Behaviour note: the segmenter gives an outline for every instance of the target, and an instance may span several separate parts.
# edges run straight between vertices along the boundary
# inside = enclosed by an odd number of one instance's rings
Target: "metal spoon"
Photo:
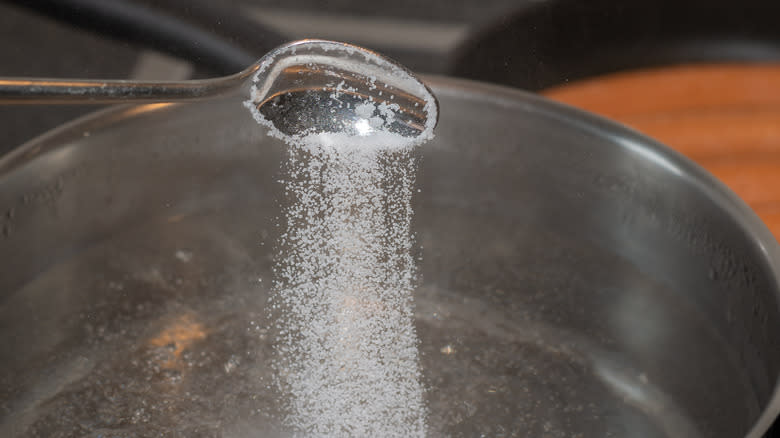
[[[128,102],[168,102],[201,100],[213,98],[248,98],[244,103],[261,123],[269,123],[285,135],[302,135],[311,133],[342,132],[353,135],[364,135],[379,129],[409,137],[417,137],[431,131],[437,122],[438,110],[435,98],[429,88],[401,65],[368,49],[344,43],[322,40],[302,40],[280,46],[243,71],[230,76],[211,79],[174,82],[139,82],[123,80],[84,80],[25,78],[0,78],[0,104],[98,104]]]

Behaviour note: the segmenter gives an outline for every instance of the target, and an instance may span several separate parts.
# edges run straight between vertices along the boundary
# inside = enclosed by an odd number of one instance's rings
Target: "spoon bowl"
[[[261,123],[267,122],[285,136],[292,136],[325,133],[340,133],[363,136],[379,131],[386,131],[408,137],[418,137],[434,128],[437,118],[437,105],[432,92],[409,71],[397,63],[372,51],[348,44],[321,40],[305,40],[281,46],[264,57],[252,79],[250,98],[244,103]]]

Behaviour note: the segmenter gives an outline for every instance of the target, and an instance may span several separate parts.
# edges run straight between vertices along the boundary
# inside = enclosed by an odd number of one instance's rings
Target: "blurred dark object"
[[[4,60],[0,65],[0,76],[78,77],[95,78],[126,77],[135,65],[138,51],[127,44],[103,39],[96,36],[31,14],[26,11],[0,3],[0,52]],[[39,134],[96,109],[92,107],[61,105],[54,108],[47,108],[28,106],[0,106],[0,128],[3,134],[0,140],[0,155]]]
[[[120,41],[124,41],[151,48],[191,61],[220,75],[238,72],[284,41],[282,37],[237,13],[233,8],[221,7],[216,3],[193,0],[139,1],[111,0],[25,0],[17,4],[40,14],[45,15],[82,29],[89,30]]]
[[[584,78],[622,70],[695,62],[730,61],[780,61],[780,28],[776,19],[780,14],[780,2],[772,0],[747,0],[740,2],[717,0],[636,0],[628,2],[615,0],[551,0],[525,3],[515,12],[484,27],[458,49],[452,69],[453,75],[536,90]]]

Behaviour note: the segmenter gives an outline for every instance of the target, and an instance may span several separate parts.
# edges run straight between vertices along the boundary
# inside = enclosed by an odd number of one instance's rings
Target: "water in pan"
[[[8,299],[0,310],[2,351],[0,436],[61,436],[218,436],[229,437],[286,436],[271,364],[273,354],[264,299],[269,295],[273,258],[271,229],[264,240],[254,231],[267,220],[262,212],[245,209],[242,215],[229,214],[247,203],[239,199],[182,214],[145,220],[51,268]],[[518,260],[506,255],[522,243],[522,233],[542,230],[509,231],[511,226],[486,216],[474,218],[483,226],[476,228],[463,218],[465,211],[437,211],[440,222],[433,222],[425,211],[418,219],[419,238],[425,249],[421,285],[415,292],[415,326],[420,339],[420,366],[428,413],[428,436],[615,437],[630,436],[647,437],[700,436],[644,369],[618,351],[604,351],[610,340],[597,333],[577,330],[548,307],[551,293],[573,301],[591,279],[564,275],[571,265],[587,263],[587,248],[555,233],[545,234],[546,248],[527,247]],[[655,294],[664,293],[637,272],[633,287]],[[630,270],[615,258],[613,269]],[[542,283],[552,289],[535,290]]]

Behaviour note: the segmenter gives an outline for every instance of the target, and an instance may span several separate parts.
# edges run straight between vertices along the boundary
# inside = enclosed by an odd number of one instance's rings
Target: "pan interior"
[[[413,225],[421,258],[414,311],[432,436],[657,437],[744,437],[768,404],[777,378],[779,330],[774,273],[758,242],[750,239],[740,215],[717,190],[703,191],[697,171],[630,132],[532,97],[459,86],[436,87],[442,110],[436,140],[423,147]],[[0,181],[3,268],[0,283],[0,436],[62,436],[161,435],[246,437],[287,435],[280,422],[283,395],[275,393],[269,363],[273,350],[267,299],[272,288],[282,186],[278,182],[285,145],[266,136],[240,105],[225,101],[200,105],[126,107],[80,123],[26,147],[40,155],[7,167]]]

